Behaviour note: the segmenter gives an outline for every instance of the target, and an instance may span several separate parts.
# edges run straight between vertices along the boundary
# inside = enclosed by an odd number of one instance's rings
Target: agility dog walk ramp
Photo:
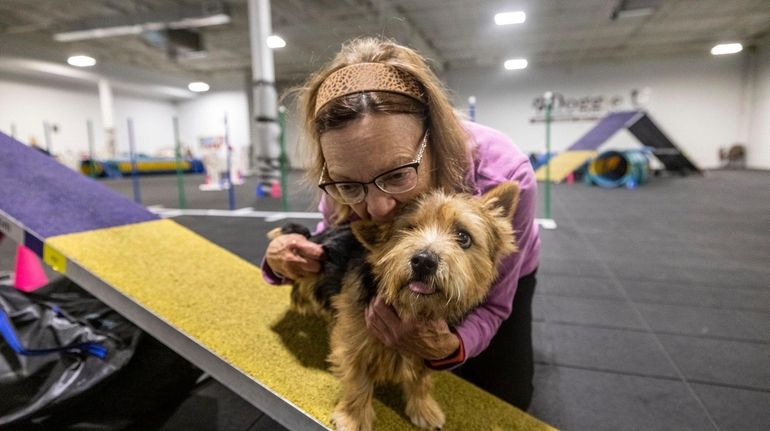
[[[0,232],[32,249],[47,263],[292,431],[331,429],[330,419],[339,389],[337,380],[327,371],[328,338],[321,320],[302,317],[289,311],[290,286],[271,286],[262,281],[260,269],[173,221],[160,218],[121,195],[0,132]],[[444,430],[552,430],[547,425],[446,371],[434,374],[434,395],[448,416]],[[375,398],[377,430],[402,430],[411,428],[399,405],[399,398],[385,395]]]

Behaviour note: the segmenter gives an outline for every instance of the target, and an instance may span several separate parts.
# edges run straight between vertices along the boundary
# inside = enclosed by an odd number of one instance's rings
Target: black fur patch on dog
[[[311,238],[311,233],[309,229],[303,225],[296,223],[287,223],[281,227],[281,234],[291,234],[295,233],[303,235],[307,238]]]
[[[361,273],[361,291],[360,302],[363,307],[367,307],[369,303],[373,300],[377,293],[377,283],[373,273],[371,265],[361,256],[362,263],[360,263]]]
[[[366,260],[366,249],[353,234],[350,225],[346,225],[331,227],[318,235],[312,237],[308,228],[303,225],[295,223],[287,223],[280,228],[281,234],[299,234],[322,246],[324,250],[324,257],[322,261],[322,268],[315,283],[312,287],[313,299],[327,311],[333,311],[332,298],[341,292],[343,279],[346,273],[350,271],[357,271],[357,276],[360,277],[361,293],[360,302],[365,308],[377,294],[377,284],[371,266]],[[295,303],[302,303],[299,287],[295,284],[292,290],[292,298]]]
[[[338,227],[330,228],[318,235],[310,238],[310,240],[323,246],[324,254],[321,273],[318,282],[315,286],[314,291],[315,298],[325,309],[332,310],[331,299],[341,292],[342,280],[352,261],[364,261],[365,249],[354,236],[349,225],[345,225]]]

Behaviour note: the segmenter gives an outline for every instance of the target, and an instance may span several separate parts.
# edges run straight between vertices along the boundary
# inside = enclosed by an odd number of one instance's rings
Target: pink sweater
[[[535,223],[537,185],[533,170],[527,156],[504,135],[496,130],[474,123],[463,124],[471,137],[471,142],[474,158],[473,168],[467,175],[468,183],[473,186],[476,195],[481,195],[503,181],[513,180],[519,182],[520,190],[520,202],[513,220],[519,251],[504,259],[499,266],[499,275],[486,301],[467,316],[463,322],[454,329],[462,341],[465,360],[477,356],[487,347],[503,321],[509,317],[519,278],[529,274],[538,267],[539,259],[540,241],[538,227]],[[329,224],[330,212],[323,197],[318,208],[325,217],[317,226],[316,234],[326,229]],[[266,281],[273,284],[281,283],[280,278],[276,277],[265,262],[263,266],[263,274]]]

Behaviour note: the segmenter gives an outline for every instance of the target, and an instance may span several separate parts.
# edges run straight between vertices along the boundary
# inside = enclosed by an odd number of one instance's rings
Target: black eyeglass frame
[[[378,179],[399,170],[406,168],[414,168],[419,180],[419,172],[418,168],[420,164],[427,146],[428,136],[428,131],[427,127],[418,149],[418,153],[414,161],[397,167],[379,174],[372,180],[368,182],[346,181],[337,181],[323,182],[328,172],[325,164],[324,164],[318,186],[323,191],[334,199],[341,203],[348,205],[354,205],[364,201],[368,192],[368,185],[373,184],[381,191],[388,194],[399,194],[408,192],[414,189],[418,185],[418,180],[410,189],[394,193],[384,190],[377,182]],[[325,189],[330,186],[335,186],[338,184],[357,184],[361,186],[364,191],[363,195],[360,200],[353,202],[345,202],[338,199],[331,193]]]

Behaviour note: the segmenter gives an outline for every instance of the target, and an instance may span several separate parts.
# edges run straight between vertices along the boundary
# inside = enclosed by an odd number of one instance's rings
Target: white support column
[[[107,79],[101,78],[98,82],[99,96],[100,100],[102,123],[104,130],[105,146],[108,157],[115,157],[116,153],[114,116],[114,107],[112,87],[110,83]]]
[[[258,187],[265,186],[280,178],[280,167],[279,162],[280,150],[278,141],[279,131],[277,120],[277,96],[275,86],[275,76],[272,50],[267,45],[267,38],[272,34],[270,4],[269,0],[249,0],[248,7],[252,65],[252,88],[253,106],[251,126],[252,134],[252,166],[256,169],[259,180]]]

